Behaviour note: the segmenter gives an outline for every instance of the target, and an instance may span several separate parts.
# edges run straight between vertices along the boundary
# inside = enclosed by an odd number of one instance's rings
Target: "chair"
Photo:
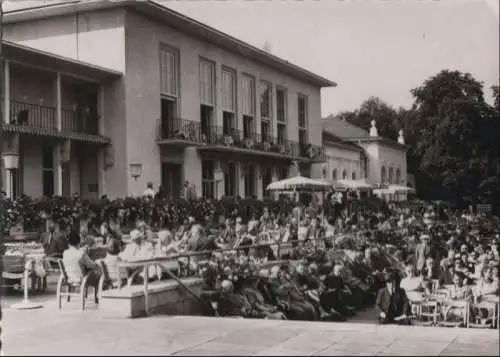
[[[467,320],[467,328],[494,328],[496,324],[496,320],[498,312],[496,303],[484,301],[480,303],[471,303],[469,310],[469,317]],[[486,316],[478,316],[482,311],[486,311]]]
[[[99,300],[101,300],[102,292],[110,288],[114,289],[117,288],[121,288],[122,284],[122,279],[114,280],[111,278],[106,263],[102,260],[100,260],[99,263],[101,270],[101,274],[98,285],[98,296]]]
[[[85,309],[85,305],[87,297],[87,292],[88,286],[87,282],[90,274],[85,275],[80,283],[74,283],[69,280],[64,264],[62,259],[58,259],[58,264],[60,272],[60,276],[58,281],[56,295],[59,310],[63,309],[62,308],[62,301],[63,297],[67,297],[67,302],[70,302],[72,296],[78,296],[80,299],[82,311],[86,310]],[[66,291],[62,292],[64,288]]]
[[[469,305],[466,300],[453,300],[444,302],[443,301],[441,315],[442,318],[438,325],[442,327],[458,327],[467,326],[468,315]],[[461,310],[463,315],[461,319],[457,320],[454,315],[448,313],[456,309],[457,310]]]
[[[2,280],[1,286],[5,288],[15,288],[16,286],[20,287],[25,274],[25,268],[26,260],[24,255],[3,255],[1,258],[3,263]]]
[[[420,306],[420,312],[418,316],[417,324],[423,326],[434,326],[438,323],[440,312],[440,306],[438,301],[432,300],[427,301],[423,301]]]

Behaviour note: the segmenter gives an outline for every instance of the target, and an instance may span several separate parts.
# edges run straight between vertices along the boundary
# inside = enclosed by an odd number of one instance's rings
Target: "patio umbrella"
[[[267,190],[272,191],[291,191],[296,192],[300,191],[313,192],[321,192],[328,191],[333,188],[333,184],[323,180],[317,180],[301,176],[299,175],[294,177],[274,182],[273,182],[267,186]]]
[[[365,181],[367,180],[362,179],[356,180],[344,179],[338,181],[338,184],[342,185],[348,188],[349,189],[356,191],[368,191],[372,189],[372,185]]]

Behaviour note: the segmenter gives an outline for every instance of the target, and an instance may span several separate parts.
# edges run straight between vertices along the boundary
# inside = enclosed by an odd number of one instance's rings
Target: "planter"
[[[3,153],[2,156],[4,167],[7,170],[11,170],[18,169],[19,165],[19,157],[18,153],[15,153],[11,152],[9,153]]]

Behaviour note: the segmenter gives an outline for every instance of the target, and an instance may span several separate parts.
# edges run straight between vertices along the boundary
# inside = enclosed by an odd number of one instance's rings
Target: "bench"
[[[195,315],[199,313],[201,308],[199,302],[174,280],[161,280],[148,283],[146,287],[147,289],[147,304],[148,312],[146,312],[145,296],[145,285],[134,285],[102,291],[99,303],[99,309],[104,317],[127,318],[132,318],[143,317],[149,315],[163,314],[174,315]],[[192,290],[199,296],[201,295],[203,280],[197,277],[187,277],[180,279],[182,283]]]

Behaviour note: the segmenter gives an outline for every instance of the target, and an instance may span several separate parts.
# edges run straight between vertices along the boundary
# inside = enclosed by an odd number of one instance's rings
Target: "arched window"
[[[381,169],[381,183],[386,183],[386,178],[387,180],[386,173],[386,168],[383,166]]]
[[[400,183],[401,185],[401,170],[398,168],[396,171],[395,183],[399,185]]]
[[[345,170],[343,170],[342,174],[342,178],[343,180],[347,179],[347,171]]]
[[[337,180],[337,169],[334,169],[332,172],[332,178],[333,180]]]
[[[392,184],[393,183],[394,175],[394,171],[392,167],[390,168],[389,169],[389,184]]]
[[[355,170],[353,173],[352,171],[352,180],[356,180],[357,178]]]

